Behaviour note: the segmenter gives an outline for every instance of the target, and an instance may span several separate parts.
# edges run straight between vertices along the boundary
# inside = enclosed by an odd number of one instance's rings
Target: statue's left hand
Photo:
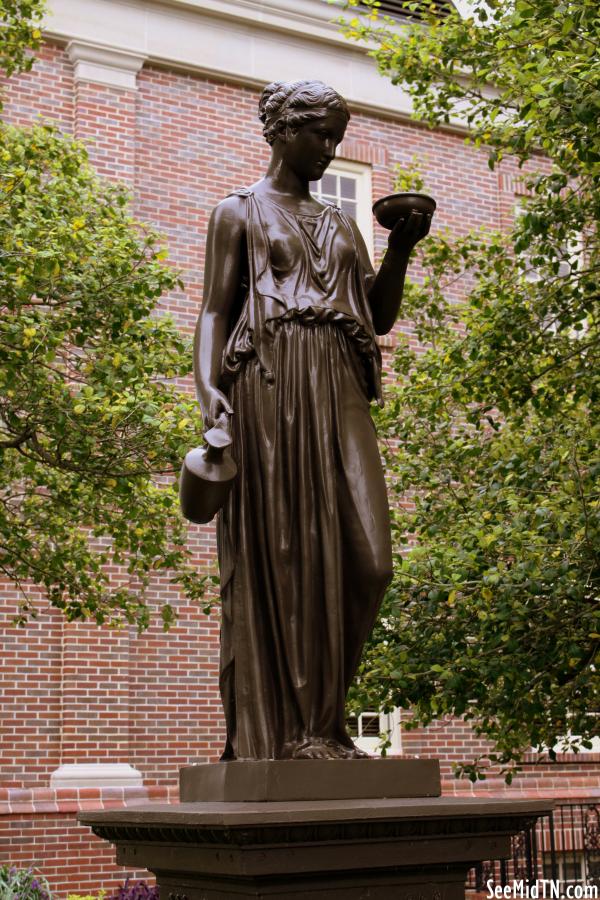
[[[405,253],[410,253],[416,243],[426,236],[429,232],[432,218],[431,214],[424,214],[413,210],[408,217],[399,219],[390,233],[388,240],[388,246],[394,250]]]
[[[233,409],[227,398],[223,392],[214,387],[209,389],[206,401],[206,408],[203,410],[204,414],[204,422],[205,430],[209,430],[215,426],[220,416],[224,413],[231,415],[233,414]]]

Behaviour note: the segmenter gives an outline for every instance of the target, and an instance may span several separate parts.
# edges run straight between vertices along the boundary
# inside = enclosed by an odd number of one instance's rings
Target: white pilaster
[[[74,68],[74,77],[76,82],[85,81],[128,90],[137,90],[137,74],[143,66],[146,56],[138,53],[104,47],[79,40],[71,40],[67,46],[67,51]]]

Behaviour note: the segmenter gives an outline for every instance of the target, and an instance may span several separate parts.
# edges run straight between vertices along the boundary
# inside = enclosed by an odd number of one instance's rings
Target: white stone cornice
[[[70,40],[67,46],[67,52],[74,67],[74,77],[76,82],[91,82],[122,89],[137,90],[137,74],[143,66],[146,56],[142,54],[103,46],[79,40]]]
[[[316,78],[330,84],[344,96],[355,110],[397,116],[410,115],[410,100],[405,92],[377,73],[375,64],[363,48],[344,39],[333,21],[340,9],[324,0],[142,0],[49,0],[50,9],[43,29],[48,36],[74,47],[93,47],[99,56],[75,58],[76,77],[121,87],[134,87],[135,70],[125,68],[130,60],[136,65],[141,60],[246,85],[261,86],[271,81]],[[102,59],[102,52],[110,54]]]
[[[265,28],[286,32],[295,31],[324,41],[337,43],[345,41],[333,20],[343,13],[344,0],[284,0],[160,0],[162,5],[175,8],[195,10],[214,16],[262,25]]]

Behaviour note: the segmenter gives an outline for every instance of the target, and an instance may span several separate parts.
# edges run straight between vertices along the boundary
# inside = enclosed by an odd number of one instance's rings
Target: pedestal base
[[[147,804],[124,810],[81,813],[80,822],[91,826],[95,834],[117,844],[117,864],[137,869],[146,867],[156,875],[163,900],[251,900],[409,900],[458,900],[463,897],[466,874],[476,862],[510,855],[510,837],[550,811],[552,802],[448,798],[419,799],[220,803]]]
[[[309,878],[292,875],[287,878],[256,882],[251,888],[244,887],[235,881],[220,880],[211,884],[205,880],[200,890],[192,883],[179,879],[171,880],[161,880],[161,900],[216,900],[292,900],[380,900],[464,900],[465,873],[462,867],[455,868],[447,867],[446,871],[436,877],[416,868],[412,874],[401,875],[381,873],[355,872],[344,875],[313,877]]]
[[[436,759],[398,759],[381,757],[364,759],[285,760],[237,761],[202,764],[183,767],[180,771],[180,797],[182,802],[212,801],[225,802],[250,801],[294,801],[436,797],[441,795],[440,766]]]

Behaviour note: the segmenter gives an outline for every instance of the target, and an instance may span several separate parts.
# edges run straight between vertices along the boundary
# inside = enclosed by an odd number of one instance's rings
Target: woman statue
[[[197,389],[206,428],[231,416],[232,452],[239,471],[217,525],[222,601],[220,686],[228,738],[222,759],[278,759],[345,758],[365,755],[355,747],[345,728],[344,700],[392,572],[389,514],[383,474],[369,404],[371,398],[381,403],[380,356],[374,335],[388,333],[397,318],[410,250],[429,229],[429,219],[415,212],[392,229],[384,261],[376,276],[357,225],[334,205],[319,203],[309,192],[309,181],[321,179],[344,135],[350,115],[343,97],[319,81],[269,84],[263,92],[258,110],[272,154],[266,176],[250,187],[233,192],[214,209],[208,230],[204,299],[196,334],[195,365]]]

